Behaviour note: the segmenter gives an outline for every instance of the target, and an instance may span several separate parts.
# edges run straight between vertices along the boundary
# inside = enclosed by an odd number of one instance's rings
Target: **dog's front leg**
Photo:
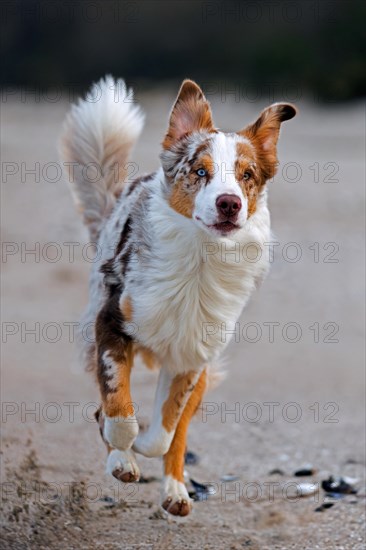
[[[126,482],[127,483],[140,480],[140,472],[134,452],[131,449],[122,451],[111,447],[105,439],[104,434],[104,425],[105,417],[102,411],[102,406],[97,411],[95,415],[97,422],[98,422],[101,436],[106,446],[108,457],[106,465],[106,472],[122,482]]]
[[[185,373],[176,375],[170,373],[168,369],[162,367],[160,373],[156,392],[152,422],[150,426],[146,432],[138,435],[134,443],[133,448],[135,451],[148,457],[162,456],[167,453],[174,437],[175,431],[185,406],[199,378],[201,371],[189,371]]]
[[[118,297],[108,301],[98,315],[96,325],[96,339],[98,359],[98,366],[97,370],[102,400],[103,430],[103,438],[109,446],[124,452],[130,449],[138,433],[138,426],[130,391],[130,375],[134,357],[133,342],[122,330],[122,319],[118,305]]]
[[[190,513],[192,505],[187,489],[184,482],[184,460],[186,448],[186,441],[188,428],[192,417],[196,412],[201,403],[206,387],[206,382],[207,378],[206,369],[202,371],[193,391],[191,394],[178,423],[172,443],[167,453],[164,457],[164,476],[162,486],[162,507],[172,515],[185,516]]]

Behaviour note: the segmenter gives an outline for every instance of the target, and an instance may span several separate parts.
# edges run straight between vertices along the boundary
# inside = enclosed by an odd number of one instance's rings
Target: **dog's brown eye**
[[[251,173],[247,171],[246,171],[243,176],[244,181],[245,180],[249,180],[251,177]]]

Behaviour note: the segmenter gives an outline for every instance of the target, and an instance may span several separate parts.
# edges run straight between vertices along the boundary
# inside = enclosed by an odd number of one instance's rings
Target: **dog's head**
[[[168,186],[168,198],[170,206],[179,213],[191,219],[202,228],[211,234],[222,236],[234,235],[256,210],[257,199],[267,180],[275,175],[277,164],[277,154],[276,149],[281,123],[294,117],[297,111],[293,105],[285,103],[276,103],[265,109],[254,123],[237,132],[225,133],[216,129],[213,123],[210,106],[199,86],[191,80],[184,80],[170,116],[169,127],[163,142],[162,163]]]

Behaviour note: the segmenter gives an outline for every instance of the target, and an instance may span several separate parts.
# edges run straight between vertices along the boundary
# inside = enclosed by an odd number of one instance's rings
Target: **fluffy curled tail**
[[[65,121],[60,143],[60,155],[76,204],[89,231],[91,240],[96,242],[105,219],[113,208],[115,202],[122,189],[127,172],[126,166],[130,153],[142,130],[144,118],[140,108],[134,104],[132,90],[127,89],[125,82],[121,80],[115,81],[110,75],[93,85],[88,95],[73,106]]]

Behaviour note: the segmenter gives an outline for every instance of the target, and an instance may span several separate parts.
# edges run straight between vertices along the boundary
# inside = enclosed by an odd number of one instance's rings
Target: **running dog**
[[[93,86],[90,96],[73,106],[66,120],[61,140],[61,155],[76,203],[89,230],[90,238],[99,251],[90,276],[90,302],[82,322],[95,326],[95,343],[83,342],[86,366],[95,373],[99,384],[102,404],[97,416],[102,435],[108,450],[107,471],[123,482],[138,481],[140,475],[135,452],[150,457],[164,456],[164,472],[161,503],[164,509],[173,515],[184,516],[191,511],[191,502],[183,478],[186,435],[190,421],[200,404],[206,388],[210,369],[229,341],[242,310],[256,286],[267,272],[268,260],[264,253],[264,243],[270,243],[270,218],[267,206],[267,181],[274,176],[278,162],[276,149],[281,123],[294,117],[297,109],[291,104],[277,103],[266,108],[255,122],[238,131],[227,133],[215,128],[209,103],[198,85],[189,79],[183,82],[171,112],[160,156],[161,165],[157,172],[129,181],[127,176],[129,155],[143,128],[143,116],[123,81],[107,77]],[[151,425],[140,434],[130,391],[130,374],[137,352],[148,366],[158,365],[160,370]],[[256,249],[255,259],[247,252],[249,247]]]

